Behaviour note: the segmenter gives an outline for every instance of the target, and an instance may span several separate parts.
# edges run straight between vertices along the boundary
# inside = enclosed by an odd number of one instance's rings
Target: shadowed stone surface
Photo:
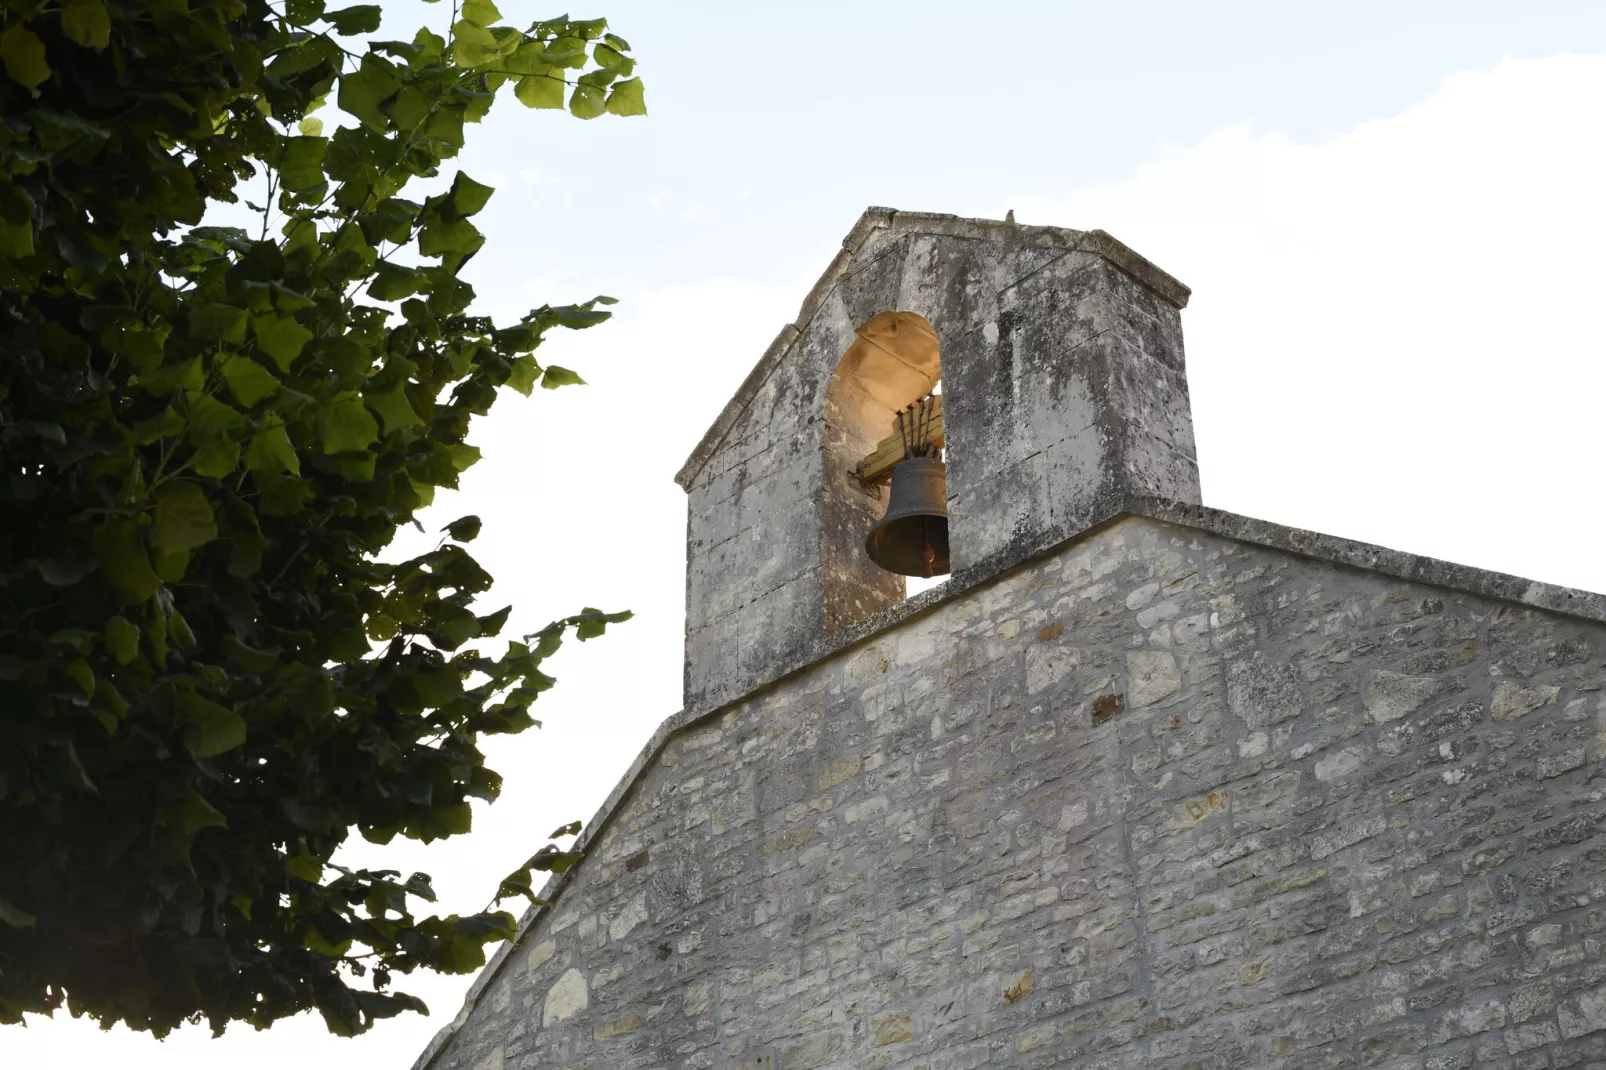
[[[766,1055],[782,1068],[1042,1066],[1046,1067],[1583,1066],[1606,1058],[1606,909],[1602,909],[1601,668],[1606,629],[1599,623],[1319,560],[1157,520],[1131,516],[941,604],[674,734],[626,791],[558,900],[501,960],[433,1067],[729,1067]],[[1125,709],[1095,726],[1094,702],[1105,694],[1126,695]]]

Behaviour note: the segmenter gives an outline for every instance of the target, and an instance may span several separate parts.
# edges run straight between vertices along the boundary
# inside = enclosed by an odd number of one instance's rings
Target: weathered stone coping
[[[841,250],[804,299],[794,323],[785,324],[675,476],[676,483],[688,488],[835,288],[844,277],[856,256],[876,231],[887,230],[902,234],[957,236],[1073,252],[1095,253],[1137,280],[1180,309],[1186,306],[1192,291],[1188,287],[1103,230],[1079,231],[1057,227],[1020,225],[1012,222],[966,218],[948,214],[908,212],[873,206],[867,209],[844,239]]]
[[[665,718],[581,834],[573,849],[582,852],[605,831],[618,807],[672,737],[750,699],[774,685],[941,606],[999,580],[1017,568],[1066,549],[1107,526],[1129,517],[1147,518],[1325,562],[1370,571],[1412,582],[1450,589],[1606,624],[1606,595],[1562,587],[1246,517],[1205,506],[1153,498],[1131,498],[1099,504],[1087,511],[1085,519],[1068,525],[1073,533],[1049,532],[1031,545],[1020,544],[951,576],[948,581],[840,631],[818,636],[786,670],[742,696],[704,708],[689,708]],[[436,1035],[416,1061],[413,1070],[426,1070],[467,1019],[478,999],[518,941],[503,944],[473,983],[456,1018]],[[555,906],[568,881],[568,874],[551,877],[538,896]],[[519,936],[529,931],[548,907],[532,907],[520,921]]]

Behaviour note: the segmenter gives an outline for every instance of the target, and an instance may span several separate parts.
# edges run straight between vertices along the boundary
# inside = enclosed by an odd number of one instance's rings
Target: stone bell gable
[[[890,428],[894,411],[919,397],[940,379],[950,432],[947,447],[950,539],[958,575],[992,573],[1083,528],[1108,504],[1135,493],[1197,503],[1199,490],[1179,317],[1188,289],[1107,234],[871,208],[844,241],[843,248],[676,477],[688,494],[686,705],[726,702],[818,656],[825,637],[903,600],[904,581],[871,565],[863,552],[864,534],[885,509],[885,498],[860,486],[849,470]]]
[[[1187,417],[1185,386],[1122,386],[1122,369],[1174,354],[1180,383],[1180,336],[1077,364],[1086,342],[1054,350],[1067,334],[990,310],[967,350],[954,323],[917,312],[941,348],[955,558],[967,557],[943,586],[897,601],[902,589],[868,584],[885,603],[831,629],[824,572],[875,521],[875,509],[830,510],[830,459],[872,445],[831,411],[834,377],[845,408],[879,416],[893,383],[910,390],[932,379],[905,296],[884,308],[877,298],[843,314],[859,326],[891,313],[870,335],[910,373],[865,355],[866,330],[849,328],[816,362],[772,350],[682,475],[692,497],[692,561],[739,535],[697,546],[699,524],[768,525],[767,514],[743,513],[743,488],[720,496],[712,487],[724,472],[752,464],[742,487],[763,487],[775,472],[800,483],[796,495],[768,497],[819,561],[785,583],[813,583],[808,630],[801,616],[766,634],[761,599],[728,594],[706,628],[730,616],[750,622],[724,641],[733,670],[721,677],[689,622],[688,657],[711,695],[666,720],[581,837],[584,857],[476,981],[462,1011],[419,1059],[417,1068],[1237,1068],[1606,1066],[1606,598],[1238,517],[1198,504],[1191,448],[1146,451],[1165,432],[1176,442]],[[871,212],[850,240],[850,262],[880,241],[901,263],[900,296],[949,285],[942,277],[982,278],[946,291],[994,302],[985,238],[1008,225]],[[1019,437],[1048,444],[999,469],[999,482],[1076,436],[1075,418],[1005,428],[993,422],[1006,382],[1019,412],[1082,412],[1074,383],[1089,389],[1099,448],[1071,454],[1075,474],[1055,483],[1044,466],[1007,502],[1016,519],[1002,532],[962,502],[988,491],[983,472]],[[1110,309],[1118,294],[1161,325],[1187,291],[1133,256],[1127,267],[1099,250],[1032,308]],[[769,462],[739,447],[778,376],[821,409],[768,448],[783,454]],[[931,260],[912,253],[934,227],[975,235]],[[1028,397],[1030,384],[1058,381],[1061,408]],[[817,458],[812,492],[786,457]],[[1138,396],[1171,406],[1110,415]],[[1163,456],[1169,495],[1144,482]]]

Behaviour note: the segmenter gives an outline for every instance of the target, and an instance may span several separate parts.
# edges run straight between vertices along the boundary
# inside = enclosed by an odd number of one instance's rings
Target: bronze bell
[[[870,533],[866,541],[866,550],[871,560],[883,569],[908,576],[930,577],[950,572],[945,469],[944,463],[936,457],[910,456],[892,470],[888,510],[882,520]]]

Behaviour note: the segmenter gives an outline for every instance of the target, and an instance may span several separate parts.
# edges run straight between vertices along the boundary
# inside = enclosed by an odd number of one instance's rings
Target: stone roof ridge
[[[794,322],[785,324],[676,474],[675,481],[685,490],[690,486],[832,292],[849,273],[854,261],[877,235],[928,234],[1096,253],[1182,309],[1192,293],[1187,286],[1102,230],[1080,231],[1062,227],[1022,225],[1013,221],[963,217],[950,214],[902,211],[884,207],[869,207],[844,237],[841,249],[805,297]]]
[[[914,596],[836,633],[826,633],[787,670],[748,693],[706,708],[687,708],[663,720],[570,849],[583,853],[600,838],[640,777],[644,775],[672,737],[817,664],[1007,575],[1018,567],[1060,551],[1111,524],[1129,517],[1146,518],[1336,565],[1375,572],[1395,578],[1606,624],[1606,594],[1559,586],[1247,517],[1206,506],[1158,498],[1122,498],[1095,503],[1057,532],[1033,546],[1018,547],[953,574],[947,583]],[[538,896],[547,906],[532,906],[521,919],[515,939],[502,944],[474,981],[457,1016],[439,1031],[413,1065],[413,1070],[428,1070],[472,1012],[480,996],[542,913],[553,909],[572,874],[585,865],[584,861],[566,873],[549,878]]]

